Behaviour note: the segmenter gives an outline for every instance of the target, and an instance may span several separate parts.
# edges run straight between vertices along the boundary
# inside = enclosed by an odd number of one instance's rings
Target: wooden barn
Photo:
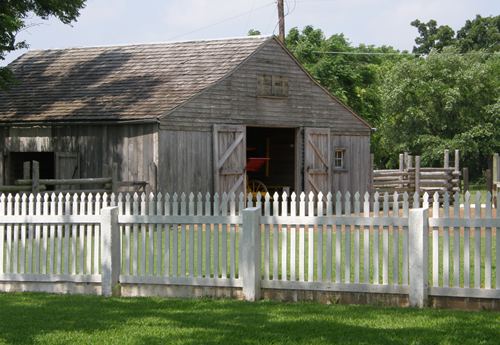
[[[262,184],[270,191],[365,191],[369,189],[371,172],[370,155],[370,126],[325,90],[311,77],[276,37],[249,37],[174,43],[30,51],[9,65],[18,81],[9,91],[0,91],[0,184],[11,184],[22,176],[23,161],[39,160],[41,178],[70,178],[106,176],[105,166],[118,165],[119,179],[125,181],[146,181],[150,191],[173,192],[241,192],[249,185],[260,189]]]

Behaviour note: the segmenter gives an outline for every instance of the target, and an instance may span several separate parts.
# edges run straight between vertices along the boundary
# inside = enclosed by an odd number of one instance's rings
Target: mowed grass
[[[325,305],[314,303],[284,303],[265,301],[253,303],[232,300],[137,298],[106,298],[91,296],[11,293],[13,294],[0,294],[0,344],[214,344],[462,344],[497,344],[500,337],[500,312],[471,312],[427,309],[423,310],[362,306]]]

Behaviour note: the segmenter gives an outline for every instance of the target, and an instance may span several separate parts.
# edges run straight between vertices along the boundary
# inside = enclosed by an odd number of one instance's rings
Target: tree
[[[379,70],[383,64],[402,58],[396,54],[400,53],[389,46],[377,47],[366,45],[353,46],[343,34],[336,34],[326,38],[322,31],[311,26],[307,26],[301,31],[292,27],[286,38],[286,45],[311,74],[318,81],[341,101],[352,108],[369,122],[375,126],[381,111],[381,104],[378,90],[379,84]],[[378,53],[390,53],[386,57]],[[376,53],[371,55],[368,53]]]
[[[28,47],[27,42],[17,40],[17,34],[22,30],[28,26],[27,21],[31,13],[45,20],[52,16],[56,17],[64,23],[68,24],[76,20],[79,15],[79,11],[85,6],[85,0],[2,0],[0,3],[0,60],[4,60],[7,53],[23,48]],[[0,68],[0,89],[5,89],[13,79],[13,77],[8,68]]]
[[[457,45],[462,53],[483,49],[489,52],[496,52],[500,51],[500,15],[495,17],[482,17],[478,14],[475,19],[466,21],[465,25],[457,32]]]
[[[376,134],[386,151],[383,155],[389,165],[396,165],[397,154],[404,151],[422,155],[422,165],[440,164],[444,148],[461,150],[464,164],[470,168],[472,177],[479,177],[487,159],[491,154],[500,151],[500,59],[483,54],[459,54],[458,47],[446,47],[442,54],[432,50],[428,56],[404,60],[393,66],[387,73],[383,79],[381,94],[383,105],[383,114]]]
[[[432,49],[440,51],[445,47],[454,44],[455,40],[455,33],[452,28],[446,25],[442,26],[437,26],[437,22],[432,19],[425,23],[417,19],[409,23],[418,29],[419,35],[415,40],[416,46],[413,47],[413,53],[418,54],[429,54]]]
[[[249,36],[257,36],[261,35],[261,32],[259,30],[255,29],[250,29],[247,34]]]

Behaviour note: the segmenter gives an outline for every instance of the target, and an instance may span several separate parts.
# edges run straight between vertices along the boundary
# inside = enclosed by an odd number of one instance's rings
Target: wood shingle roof
[[[165,114],[216,82],[232,71],[268,40],[273,39],[268,37],[248,37],[231,39],[123,46],[34,51],[28,52],[9,65],[17,79],[17,83],[8,91],[0,91],[0,122],[51,121],[133,120],[155,119]]]

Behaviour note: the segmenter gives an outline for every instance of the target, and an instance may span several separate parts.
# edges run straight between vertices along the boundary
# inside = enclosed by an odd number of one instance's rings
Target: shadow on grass
[[[21,344],[44,343],[50,344],[63,343],[79,344],[100,343],[135,344],[333,344],[436,344],[440,343],[459,344],[496,344],[500,336],[500,314],[492,312],[470,312],[435,310],[421,310],[367,307],[363,306],[331,306],[309,303],[292,304],[273,302],[249,303],[225,300],[189,300],[152,298],[108,299],[92,296],[63,296],[40,294],[0,294],[0,342]]]

